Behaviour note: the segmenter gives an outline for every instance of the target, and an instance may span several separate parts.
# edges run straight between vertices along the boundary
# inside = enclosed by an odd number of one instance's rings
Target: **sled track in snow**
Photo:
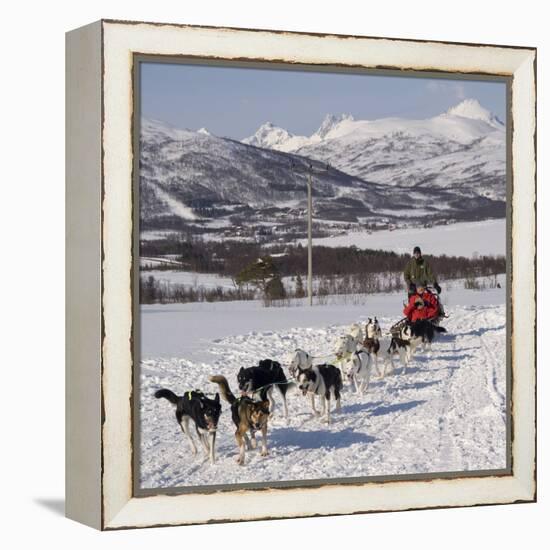
[[[159,387],[168,387],[180,395],[187,390],[197,388],[211,393],[217,388],[207,381],[210,374],[224,374],[232,387],[236,392],[236,373],[241,366],[250,366],[267,357],[280,361],[286,367],[291,352],[300,346],[318,356],[333,353],[335,341],[349,326],[333,325],[322,328],[294,328],[283,331],[260,331],[208,341],[211,360],[197,363],[185,358],[150,359],[142,362],[141,387],[141,480],[143,488],[371,476],[471,470],[498,469],[505,467],[506,415],[505,380],[505,306],[455,307],[446,325],[449,332],[434,342],[432,353],[416,353],[405,374],[397,364],[394,374],[381,379],[373,378],[367,392],[362,396],[352,393],[347,383],[342,398],[342,412],[332,414],[333,424],[328,426],[312,414],[309,401],[295,390],[288,394],[289,421],[282,419],[281,397],[275,389],[274,396],[277,405],[268,436],[270,455],[264,458],[256,451],[248,452],[245,467],[235,463],[237,451],[228,405],[224,403],[217,438],[217,464],[211,465],[199,454],[193,458],[175,420],[172,406],[164,400],[156,400],[152,395]],[[380,318],[383,329],[389,328],[395,319]]]

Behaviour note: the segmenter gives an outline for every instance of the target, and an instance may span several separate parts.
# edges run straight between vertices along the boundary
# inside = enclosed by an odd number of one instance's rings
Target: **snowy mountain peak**
[[[502,122],[492,113],[481,105],[477,99],[465,99],[460,103],[447,111],[447,115],[459,116],[465,118],[476,120],[480,120],[494,126],[495,125],[502,125]]]
[[[196,132],[199,134],[207,135],[210,136],[211,134],[206,128],[202,127]]]
[[[280,146],[294,136],[284,129],[274,125],[272,122],[266,122],[259,128],[253,136],[246,138],[242,140],[243,143],[260,147],[271,148],[275,148],[279,145]]]
[[[330,132],[340,124],[345,121],[352,121],[355,119],[351,114],[343,113],[339,115],[327,114],[324,119],[321,125],[315,134],[322,139]]]

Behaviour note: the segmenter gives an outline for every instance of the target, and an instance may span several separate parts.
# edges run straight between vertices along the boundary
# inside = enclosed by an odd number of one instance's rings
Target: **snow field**
[[[166,401],[153,398],[157,389],[165,386],[180,395],[194,388],[213,394],[218,387],[208,381],[208,375],[225,374],[233,393],[237,392],[236,375],[239,368],[256,365],[263,357],[279,360],[286,370],[291,353],[299,347],[309,351],[322,362],[333,353],[338,337],[347,332],[350,324],[251,331],[203,340],[209,354],[188,354],[193,360],[183,357],[145,358],[141,363],[141,457],[141,488],[159,488],[261,482],[501,469],[506,468],[506,402],[505,305],[450,306],[450,318],[444,323],[449,333],[438,338],[431,352],[417,352],[406,371],[396,364],[396,371],[382,379],[372,379],[367,392],[362,396],[353,393],[347,381],[342,398],[342,412],[333,412],[331,425],[312,415],[309,399],[292,390],[288,393],[289,421],[282,417],[282,402],[277,390],[273,392],[277,405],[274,418],[270,420],[268,438],[269,457],[261,457],[258,450],[247,451],[245,466],[236,465],[237,447],[228,403],[224,402],[216,442],[217,463],[211,466],[201,453],[193,456],[176,420],[173,406]],[[379,317],[383,330],[387,330],[397,318]],[[364,323],[367,316],[359,315],[353,320]]]
[[[439,225],[429,228],[409,228],[371,232],[363,231],[350,232],[344,235],[313,239],[313,244],[319,246],[335,247],[346,246],[355,246],[361,249],[381,249],[398,253],[411,253],[414,247],[419,245],[425,254],[473,257],[483,255],[490,255],[497,256],[506,254],[506,219],[495,219],[478,222],[461,222],[448,225]],[[305,245],[307,241],[300,241]]]

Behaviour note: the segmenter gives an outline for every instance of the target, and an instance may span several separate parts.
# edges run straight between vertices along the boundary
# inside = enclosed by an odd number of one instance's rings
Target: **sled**
[[[402,328],[404,328],[409,322],[407,318],[408,317],[405,317],[390,327],[390,333],[393,338],[399,338],[401,333]]]
[[[438,314],[437,316],[430,319],[429,319],[433,324],[438,326],[441,320],[445,318],[448,318],[448,316],[445,312],[443,304],[441,302],[439,294],[431,287],[426,288],[436,297],[438,305]]]

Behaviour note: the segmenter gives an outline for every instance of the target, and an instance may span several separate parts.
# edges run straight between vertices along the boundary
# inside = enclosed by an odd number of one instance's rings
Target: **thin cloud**
[[[435,80],[431,80],[426,84],[426,88],[430,93],[437,94],[442,94],[455,97],[458,100],[462,100],[466,98],[466,94],[465,87],[463,83],[451,82],[447,82]]]

